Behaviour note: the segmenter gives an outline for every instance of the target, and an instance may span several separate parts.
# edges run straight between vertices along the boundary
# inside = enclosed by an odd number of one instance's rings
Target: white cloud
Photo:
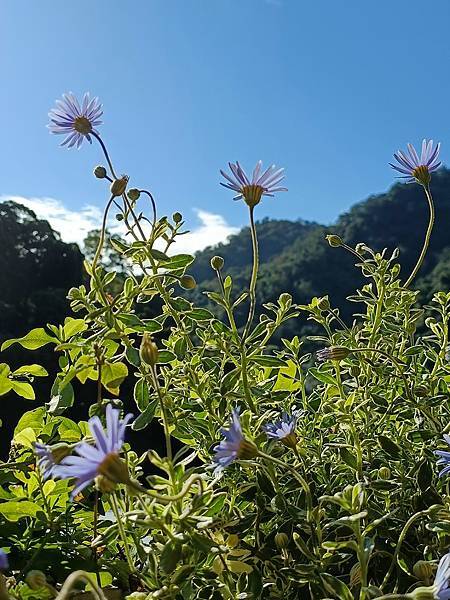
[[[10,200],[24,205],[34,211],[38,218],[47,220],[55,231],[59,232],[64,242],[75,242],[81,245],[88,232],[93,229],[101,228],[102,212],[98,207],[91,205],[86,205],[77,211],[69,209],[59,200],[47,197],[28,197],[5,195],[0,195],[0,201]],[[191,228],[189,233],[179,236],[176,243],[172,247],[174,253],[193,253],[208,246],[223,242],[232,234],[237,232],[239,228],[229,225],[223,216],[198,209],[193,209],[200,224]],[[109,230],[123,235],[125,232],[122,225],[113,218],[108,223]]]

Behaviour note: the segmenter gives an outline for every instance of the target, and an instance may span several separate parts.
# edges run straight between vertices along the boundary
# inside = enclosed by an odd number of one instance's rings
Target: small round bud
[[[184,274],[180,279],[180,283],[181,287],[187,290],[191,290],[196,288],[196,282],[194,278],[190,275]]]
[[[181,222],[183,218],[181,213],[177,212],[175,212],[174,214],[173,212],[172,218],[174,222],[175,223],[177,224]]]
[[[106,177],[107,175],[107,173],[106,168],[100,165],[98,166],[96,166],[93,172],[95,177],[101,179]]]
[[[133,189],[128,190],[127,195],[130,201],[136,201],[139,199],[140,195],[140,191],[136,188],[131,188]]]
[[[324,297],[320,298],[317,305],[320,310],[325,311],[330,309],[330,303],[327,295]]]
[[[224,259],[220,256],[213,256],[210,262],[212,269],[219,271],[223,268],[224,264]]]
[[[125,175],[118,179],[115,179],[111,184],[110,189],[111,195],[115,197],[120,196],[125,192],[127,186],[128,180],[128,176]]]
[[[25,580],[26,584],[33,590],[37,590],[47,585],[46,575],[42,571],[38,570],[31,570],[26,574]]]
[[[275,535],[274,539],[276,547],[280,550],[284,549],[288,546],[289,542],[289,538],[287,534],[283,532],[280,532]]]
[[[330,234],[326,236],[326,239],[331,247],[338,247],[343,245],[343,242],[340,236],[334,234]]]
[[[379,479],[385,480],[389,480],[391,477],[391,471],[388,467],[384,466],[378,470],[378,475]]]
[[[359,365],[352,365],[350,368],[350,375],[353,377],[357,377],[359,376],[361,372],[361,367],[360,369]]]
[[[359,254],[365,253],[367,250],[367,245],[361,242],[355,246],[355,251]]]
[[[414,564],[413,568],[413,572],[416,578],[421,581],[427,585],[430,585],[433,576],[435,571],[435,567],[432,563],[423,560],[419,560]]]
[[[158,361],[158,348],[152,338],[150,334],[144,333],[141,344],[140,349],[140,356],[142,361],[152,366],[156,365]]]

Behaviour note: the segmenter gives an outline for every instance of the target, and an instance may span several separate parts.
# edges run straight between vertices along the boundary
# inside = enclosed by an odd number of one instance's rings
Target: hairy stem
[[[427,199],[430,213],[428,227],[426,233],[424,242],[421,253],[417,262],[412,272],[407,280],[404,285],[405,288],[410,287],[409,286],[416,276],[423,263],[428,248],[435,219],[435,215],[434,204],[429,185],[425,186],[423,186]]]

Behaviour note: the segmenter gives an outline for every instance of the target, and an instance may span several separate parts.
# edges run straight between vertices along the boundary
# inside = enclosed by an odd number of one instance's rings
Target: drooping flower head
[[[249,459],[258,455],[258,451],[255,445],[251,442],[245,439],[242,430],[239,414],[239,408],[232,411],[229,430],[222,428],[221,433],[225,439],[220,442],[214,449],[215,454],[214,461],[216,466],[215,473],[219,473],[237,459]]]
[[[437,170],[442,164],[439,160],[440,142],[433,146],[433,140],[427,141],[425,138],[422,143],[421,153],[420,157],[412,144],[407,144],[408,152],[399,151],[393,155],[398,164],[389,163],[391,167],[402,174],[401,178],[405,179],[406,183],[412,183],[417,182],[425,186],[429,184],[431,177],[431,173]]]
[[[320,362],[324,362],[328,360],[334,360],[339,361],[344,359],[348,357],[351,352],[351,350],[345,347],[337,346],[333,346],[319,350],[316,354],[317,358]]]
[[[437,450],[433,453],[439,457],[437,464],[440,465],[445,465],[443,469],[439,472],[439,476],[442,476],[450,472],[450,451]],[[450,445],[450,435],[444,433],[444,439],[447,444]]]
[[[81,104],[72,92],[63,95],[63,100],[56,100],[56,107],[49,112],[50,123],[48,125],[50,132],[56,134],[61,134],[66,136],[61,145],[67,145],[68,148],[75,146],[79,149],[85,137],[92,144],[90,133],[94,133],[98,134],[96,127],[102,123],[100,119],[103,113],[102,106],[97,97],[91,98],[89,93],[85,93]]]
[[[9,567],[8,555],[1,549],[0,550],[0,571],[3,571],[8,569]]]
[[[269,167],[261,174],[262,162],[258,161],[253,171],[251,181],[248,177],[238,162],[229,164],[231,175],[227,174],[222,169],[220,172],[227,182],[219,182],[225,187],[237,192],[236,200],[243,198],[249,207],[254,207],[259,203],[263,195],[268,196],[273,196],[275,192],[282,191],[287,191],[287,188],[277,186],[284,179],[283,168],[278,169],[273,165]]]
[[[54,465],[52,473],[53,477],[67,479],[72,478],[76,479],[75,486],[71,494],[73,499],[81,491],[95,480],[100,475],[113,483],[126,483],[130,481],[128,471],[124,462],[120,459],[119,454],[124,442],[126,425],[133,416],[128,413],[122,421],[120,417],[120,411],[108,405],[106,411],[106,430],[104,429],[98,416],[92,417],[88,423],[91,434],[95,441],[94,445],[82,442],[75,447],[76,456],[72,455],[63,459],[59,465]]]
[[[277,440],[289,447],[295,448],[297,444],[297,439],[295,431],[300,412],[295,410],[291,415],[286,412],[283,412],[280,419],[272,423],[269,423],[263,426],[263,428],[269,438]]]

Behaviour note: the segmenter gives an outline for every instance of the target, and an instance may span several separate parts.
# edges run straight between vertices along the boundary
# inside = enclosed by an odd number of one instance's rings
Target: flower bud
[[[413,572],[416,578],[421,581],[427,585],[430,585],[433,576],[435,571],[435,567],[432,563],[423,560],[419,560],[414,564],[413,568]]]
[[[340,236],[334,234],[330,234],[326,236],[326,239],[331,247],[338,247],[343,245],[343,242]]]
[[[42,571],[38,570],[31,570],[26,574],[25,580],[26,584],[33,590],[37,590],[47,585],[46,575]]]
[[[219,271],[223,268],[224,264],[224,259],[220,256],[213,256],[210,262],[212,269]]]
[[[351,352],[351,350],[345,347],[337,346],[333,346],[328,348],[325,348],[317,352],[317,357],[320,362],[323,362],[329,360],[333,360],[338,361],[343,360],[349,356]]]
[[[196,285],[197,285],[195,279],[190,275],[184,274],[180,279],[180,284],[184,289],[189,290],[195,289]]]
[[[140,195],[140,191],[136,188],[131,188],[133,189],[128,190],[127,195],[130,201],[136,201],[139,199]]]
[[[425,385],[419,385],[414,388],[413,392],[417,397],[421,398],[425,397],[429,394],[429,390],[427,386]]]
[[[289,538],[287,534],[283,532],[280,532],[275,535],[274,539],[276,547],[280,550],[284,549],[288,546],[289,542]]]
[[[320,298],[317,305],[320,310],[325,311],[330,309],[330,303],[327,295],[324,297]]]
[[[96,166],[93,172],[95,177],[101,179],[106,177],[107,175],[107,173],[106,168],[100,165],[98,166]]]
[[[183,217],[182,218],[182,214],[178,212],[174,212],[176,213],[173,213],[172,218],[174,222],[175,223],[177,224],[181,222]]]
[[[152,338],[150,334],[144,333],[141,344],[140,349],[140,356],[142,361],[152,366],[156,365],[158,361],[158,348]]]
[[[243,439],[240,443],[239,448],[237,454],[237,458],[244,460],[249,460],[258,456],[259,452],[255,444],[249,440]]]
[[[353,377],[357,377],[359,376],[361,372],[361,367],[360,369],[359,365],[352,365],[350,368],[350,375]]]
[[[129,177],[125,175],[118,179],[115,179],[111,184],[110,189],[111,195],[115,197],[120,196],[125,192],[127,185]]]
[[[391,471],[388,467],[384,466],[378,470],[378,475],[379,479],[385,480],[389,480],[391,477]]]

